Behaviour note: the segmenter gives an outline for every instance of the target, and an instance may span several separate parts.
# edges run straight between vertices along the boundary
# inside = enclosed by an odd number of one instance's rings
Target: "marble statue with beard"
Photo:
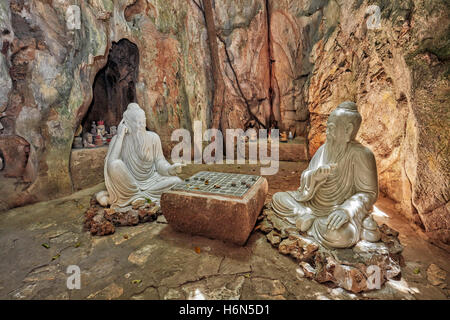
[[[145,112],[135,103],[130,103],[124,113],[123,118],[117,129],[117,134],[112,138],[105,161],[104,172],[106,191],[99,192],[96,197],[99,203],[104,206],[110,204],[112,208],[126,206],[145,202],[148,198],[155,202],[159,202],[162,193],[168,190],[176,184],[183,181],[174,174],[181,171],[182,164],[176,163],[172,165],[164,158],[160,139],[156,132],[146,131],[146,119]]]
[[[326,142],[317,151],[313,157],[307,169],[302,173],[300,186],[297,191],[277,192],[272,199],[272,207],[276,215],[289,224],[295,225],[300,232],[305,232],[327,248],[345,248],[352,247],[361,239],[373,242],[380,241],[380,233],[377,225],[371,216],[371,212],[378,195],[378,184],[376,163],[373,152],[355,140],[362,119],[354,102],[343,102],[331,113],[328,119],[326,133]]]

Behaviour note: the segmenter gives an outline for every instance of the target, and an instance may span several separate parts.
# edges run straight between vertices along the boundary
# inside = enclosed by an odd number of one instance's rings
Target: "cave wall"
[[[269,90],[269,58],[267,13],[266,2],[262,0],[216,0],[214,10],[216,27],[218,31],[219,57],[221,64],[221,70],[225,85],[225,103],[226,127],[246,129],[250,113],[254,114],[261,122],[267,125],[266,119],[270,113]]]
[[[280,0],[248,0],[242,1],[216,0],[214,10],[216,26],[218,32],[219,54],[221,62],[221,70],[226,86],[225,98],[228,127],[246,129],[250,113],[254,114],[266,128],[270,125],[271,114],[276,121],[277,127],[284,131],[290,130],[300,136],[306,136],[308,127],[309,111],[306,102],[305,88],[313,65],[309,58],[314,43],[323,33],[319,28],[327,1]]]
[[[214,0],[214,9],[221,68],[226,88],[226,120],[231,128],[246,128],[251,111],[265,126],[271,113],[282,130],[294,130],[296,134],[308,137],[310,156],[324,140],[326,119],[331,110],[344,100],[355,100],[364,118],[358,138],[375,152],[379,172],[380,190],[397,203],[398,210],[424,228],[431,236],[448,243],[450,225],[449,210],[448,129],[448,52],[448,9],[444,0],[353,0]],[[127,39],[137,46],[139,53],[139,70],[136,83],[136,100],[147,112],[147,127],[159,133],[164,145],[168,145],[172,131],[180,127],[192,129],[193,120],[201,120],[205,128],[210,124],[213,89],[207,35],[200,0],[87,0],[9,0],[0,2],[0,109],[1,115],[0,148],[15,139],[20,139],[21,155],[27,159],[25,168],[15,176],[21,187],[0,188],[3,195],[0,207],[5,208],[69,194],[73,189],[69,165],[72,141],[77,124],[86,114],[91,103],[95,76],[106,65],[109,50],[114,42]],[[81,7],[81,30],[68,30],[64,14],[71,3]],[[368,30],[366,10],[371,3],[381,7],[381,28]]]
[[[297,135],[306,136],[309,128],[309,111],[307,103],[307,94],[308,80],[313,68],[313,62],[310,58],[312,47],[323,36],[326,31],[321,23],[325,19],[330,28],[335,25],[337,19],[330,14],[329,6],[333,8],[332,4],[327,6],[328,1],[302,1],[284,0],[278,1],[270,0],[270,36],[272,67],[272,85],[274,93],[273,106],[280,118],[280,130],[293,130]]]

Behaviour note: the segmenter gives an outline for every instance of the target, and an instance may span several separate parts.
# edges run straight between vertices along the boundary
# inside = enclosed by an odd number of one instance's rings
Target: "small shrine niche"
[[[113,43],[108,56],[108,60],[106,66],[98,72],[95,78],[93,86],[93,100],[75,135],[73,148],[91,148],[109,144],[112,137],[115,133],[120,122],[123,114],[130,102],[137,102],[136,93],[136,85],[138,73],[139,61],[139,51],[137,46],[133,43],[126,39],[121,40]]]

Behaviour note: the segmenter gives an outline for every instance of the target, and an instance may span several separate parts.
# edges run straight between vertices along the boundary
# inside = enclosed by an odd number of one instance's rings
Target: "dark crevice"
[[[111,126],[118,126],[124,112],[130,102],[137,102],[136,87],[139,63],[139,51],[136,45],[125,38],[116,43],[113,43],[108,56],[108,60],[106,66],[98,72],[95,78],[93,86],[93,99],[85,117],[81,122],[84,132],[89,131],[90,126],[93,121],[104,120],[107,130]]]
[[[270,5],[269,0],[266,0],[265,3],[266,8],[267,30],[267,42],[268,57],[269,79],[269,90],[268,95],[270,106],[270,114],[268,126],[270,128],[278,128],[278,125],[275,119],[273,108],[273,103],[275,96],[275,92],[273,89],[273,70],[272,65],[275,61],[272,56],[271,47],[271,34],[270,11]]]

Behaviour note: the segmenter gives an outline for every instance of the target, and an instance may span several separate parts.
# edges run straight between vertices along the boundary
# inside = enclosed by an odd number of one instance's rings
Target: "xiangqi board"
[[[180,183],[174,186],[172,190],[207,193],[222,195],[242,197],[258,180],[261,176],[252,175],[228,173],[201,171]]]

